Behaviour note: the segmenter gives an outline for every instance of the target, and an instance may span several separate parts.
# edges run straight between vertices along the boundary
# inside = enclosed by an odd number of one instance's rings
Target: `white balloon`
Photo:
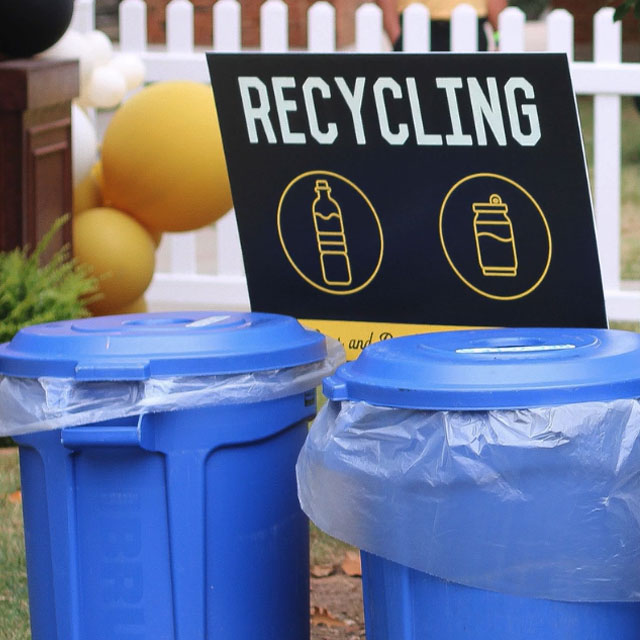
[[[93,73],[90,80],[86,94],[87,99],[90,104],[95,107],[107,109],[116,107],[122,100],[126,92],[126,84],[124,76],[116,69],[109,65],[104,65],[94,69]]]
[[[131,91],[139,86],[143,83],[145,74],[145,65],[139,57],[133,54],[126,53],[116,54],[109,64],[120,71],[126,80],[127,91]]]
[[[113,56],[113,46],[111,41],[107,35],[103,32],[98,30],[94,30],[85,34],[85,37],[91,49],[95,67],[103,65],[109,62]]]
[[[72,183],[74,187],[86,177],[97,160],[98,141],[95,128],[88,116],[81,108],[72,102],[71,116],[72,126],[71,132],[72,152]]]
[[[50,48],[41,54],[42,57],[61,59],[79,59],[80,79],[81,86],[89,80],[94,65],[92,48],[84,35],[77,31],[71,29],[66,31],[60,40]]]

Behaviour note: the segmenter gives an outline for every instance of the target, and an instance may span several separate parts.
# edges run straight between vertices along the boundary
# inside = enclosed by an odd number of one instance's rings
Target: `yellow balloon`
[[[73,211],[74,215],[89,209],[101,207],[104,203],[102,194],[103,188],[103,182],[102,165],[100,161],[95,163],[88,174],[73,190]],[[163,232],[147,228],[145,228],[153,240],[156,250],[162,240]]]
[[[113,208],[99,207],[82,212],[73,217],[73,245],[74,255],[78,261],[92,267],[93,274],[100,278],[100,289],[103,297],[89,306],[92,313],[99,315],[109,313],[132,303],[144,293],[152,278],[155,265],[155,247],[152,239],[143,226],[130,216]]]
[[[104,192],[104,183],[102,162],[98,160],[91,169],[90,174],[100,190],[100,192]]]
[[[130,213],[149,229],[160,231],[183,231],[196,229],[214,221],[230,209],[232,202],[220,132],[211,87],[193,82],[164,82],[148,86],[124,103],[114,115],[104,135],[102,149],[105,204]]]
[[[99,178],[101,171],[100,162],[97,162],[85,177],[77,184],[73,190],[73,213],[75,214],[93,208],[99,207],[103,204],[101,183]]]
[[[147,303],[143,295],[132,302],[125,306],[117,309],[112,310],[108,313],[115,315],[129,314],[140,313],[146,313],[148,309]]]
[[[162,239],[163,233],[164,232],[154,230],[152,229],[146,229],[149,234],[151,237],[154,243],[155,248],[157,249]]]

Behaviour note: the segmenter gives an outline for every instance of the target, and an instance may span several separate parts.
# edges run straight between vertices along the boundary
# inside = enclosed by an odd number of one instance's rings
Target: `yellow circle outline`
[[[446,258],[449,264],[460,280],[475,292],[485,297],[496,300],[514,300],[522,298],[528,295],[539,286],[546,276],[550,265],[552,254],[552,240],[550,230],[545,216],[537,202],[526,189],[514,181],[502,175],[491,173],[476,173],[465,177],[459,180],[449,191],[445,197],[441,206],[439,220],[439,232],[441,244]],[[544,270],[539,279],[528,289],[520,294],[509,296],[501,296],[488,293],[480,289],[469,282],[465,278],[458,270],[454,264],[448,253],[444,239],[443,228],[443,222],[444,210],[448,200],[452,193],[463,183],[476,177],[490,177],[505,181],[523,192],[534,205],[541,217],[545,227],[549,244],[548,257]]]
[[[299,276],[316,289],[334,295],[349,295],[360,291],[370,284],[377,274],[383,259],[384,247],[384,239],[381,224],[376,211],[367,197],[358,186],[342,175],[330,171],[322,170],[312,170],[299,175],[291,180],[283,192],[278,205],[277,216],[277,226],[280,243],[287,259]],[[345,182],[354,189],[365,201],[369,207],[377,224],[380,240],[380,249],[378,262],[370,277],[361,285],[352,289],[341,291],[332,290],[317,284],[302,272],[293,260],[286,248],[281,228],[281,208],[286,195],[292,186],[298,181],[308,176],[317,174],[328,175],[339,179]]]

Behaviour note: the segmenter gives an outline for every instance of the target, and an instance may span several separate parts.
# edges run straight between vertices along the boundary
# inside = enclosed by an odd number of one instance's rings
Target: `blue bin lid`
[[[285,368],[321,361],[327,353],[323,334],[305,329],[292,317],[264,313],[205,312],[177,312],[119,315],[49,323],[27,327],[18,332],[10,342],[0,345],[0,375],[33,378],[47,376],[91,381],[108,380],[143,380],[157,376],[171,376],[228,374]]]
[[[631,332],[597,329],[509,328],[435,333],[403,337],[373,344],[365,349],[357,360],[341,365],[335,374],[324,381],[324,393],[332,400],[359,400],[381,406],[441,410],[481,410],[535,407],[591,401],[602,401],[640,396],[640,335]]]

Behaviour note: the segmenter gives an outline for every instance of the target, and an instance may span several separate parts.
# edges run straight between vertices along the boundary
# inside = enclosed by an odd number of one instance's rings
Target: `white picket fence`
[[[598,240],[609,319],[640,321],[640,292],[621,280],[620,255],[620,183],[621,95],[640,95],[640,64],[621,62],[621,24],[613,22],[613,8],[602,8],[594,18],[594,62],[573,62],[573,17],[565,10],[553,10],[546,19],[546,50],[568,54],[576,95],[594,95],[594,139],[593,190]],[[209,229],[199,232],[165,235],[160,251],[169,252],[168,268],[157,270],[147,294],[148,303],[155,308],[175,307],[248,308],[248,298],[234,214],[230,212],[215,224],[215,234]],[[185,79],[207,83],[209,78],[203,49],[194,47],[194,6],[187,0],[170,0],[166,11],[167,46],[148,45],[146,31],[146,3],[142,0],[123,0],[119,6],[120,50],[140,55],[146,66],[148,82]],[[241,3],[236,0],[217,0],[212,8],[213,40],[210,50],[233,52],[241,50]],[[288,50],[288,24],[287,5],[281,0],[267,0],[261,7],[260,20],[261,51],[284,52]],[[308,52],[331,52],[336,50],[335,10],[331,4],[321,0],[312,5],[308,12]],[[381,10],[373,3],[360,5],[355,14],[355,51],[374,53],[388,49],[383,33]],[[414,4],[405,11],[404,47],[406,51],[425,52],[429,50],[428,12],[423,5]],[[461,5],[456,8],[452,20],[452,50],[459,52],[475,51],[477,47],[477,17],[472,7]],[[512,6],[499,16],[500,50],[504,52],[524,52],[526,27],[524,13]],[[73,27],[83,32],[94,27],[94,0],[76,0]],[[200,256],[207,253],[207,272],[203,271]]]

